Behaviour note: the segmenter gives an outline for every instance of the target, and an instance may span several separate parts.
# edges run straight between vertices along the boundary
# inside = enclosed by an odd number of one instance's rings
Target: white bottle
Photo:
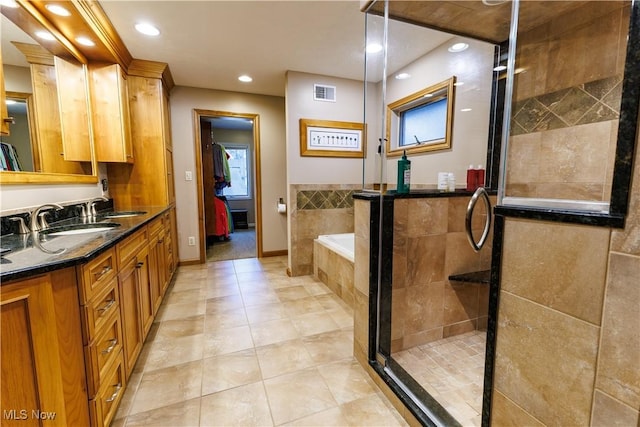
[[[447,184],[447,190],[450,192],[454,192],[455,190],[455,177],[454,173],[448,173]]]

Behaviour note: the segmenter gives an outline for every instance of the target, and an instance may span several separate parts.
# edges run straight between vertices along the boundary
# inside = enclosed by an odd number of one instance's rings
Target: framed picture
[[[301,156],[334,157],[363,158],[365,150],[365,127],[363,123],[332,121],[315,120],[311,119],[300,119],[300,150]]]

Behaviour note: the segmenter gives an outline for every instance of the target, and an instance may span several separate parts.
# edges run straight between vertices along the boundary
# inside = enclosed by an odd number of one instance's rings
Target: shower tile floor
[[[480,426],[481,422],[486,336],[486,331],[474,331],[440,340],[392,354],[394,360],[398,363],[455,418],[464,426]]]

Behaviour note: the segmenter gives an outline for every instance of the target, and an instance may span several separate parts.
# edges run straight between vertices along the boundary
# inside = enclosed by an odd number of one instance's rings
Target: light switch
[[[187,181],[191,181],[193,180],[192,171],[185,171],[185,180]]]

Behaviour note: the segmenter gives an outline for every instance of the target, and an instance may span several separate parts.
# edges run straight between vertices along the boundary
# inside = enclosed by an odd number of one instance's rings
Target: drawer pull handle
[[[158,242],[160,244],[164,242],[164,239],[159,239]]]
[[[116,400],[122,388],[122,387],[121,383],[118,383],[118,384],[113,387],[115,387],[115,391],[110,397],[106,399],[106,402],[110,403]]]
[[[115,339],[113,339],[109,341],[110,345],[106,349],[102,350],[102,354],[107,354],[111,353],[118,343],[117,339],[113,338]]]
[[[139,268],[138,269],[142,267],[144,264],[144,262],[138,262],[135,267],[135,268]]]
[[[108,301],[106,305],[102,307],[97,310],[100,314],[102,314],[110,309],[116,302],[116,300],[114,299],[112,299]]]
[[[112,267],[108,265],[106,266],[104,266],[102,270],[98,273],[96,273],[96,276],[98,279],[106,274],[113,269],[112,268]]]

